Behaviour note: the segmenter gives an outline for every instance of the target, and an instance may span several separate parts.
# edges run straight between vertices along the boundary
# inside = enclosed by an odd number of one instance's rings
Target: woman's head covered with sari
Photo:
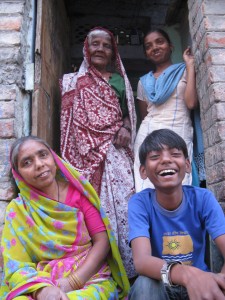
[[[61,112],[61,152],[63,159],[71,163],[79,172],[83,174],[93,183],[95,173],[101,166],[105,159],[110,144],[114,141],[117,134],[123,124],[123,118],[121,110],[118,103],[118,98],[115,92],[104,75],[106,73],[117,73],[123,78],[125,86],[125,96],[127,104],[131,132],[130,145],[132,149],[136,132],[136,115],[132,88],[129,81],[124,67],[120,57],[116,41],[112,33],[107,29],[100,27],[91,29],[84,41],[83,54],[83,61],[77,73],[65,74],[60,82],[60,86],[62,99]],[[104,47],[104,51],[97,51],[100,47]],[[87,156],[90,161],[87,161]]]
[[[135,276],[131,252],[127,240],[128,233],[127,216],[127,203],[134,191],[133,168],[133,146],[136,129],[136,117],[133,92],[118,51],[117,44],[112,33],[106,29],[97,27],[90,31],[84,41],[83,54],[83,61],[77,72],[63,75],[62,81],[60,79],[61,97],[61,154],[63,159],[68,162],[91,182],[96,191],[101,197],[101,202],[109,218],[116,236],[125,267],[129,277]]]
[[[10,153],[10,162],[13,170],[14,169],[17,173],[18,171],[18,156],[20,149],[21,146],[26,142],[30,140],[33,140],[38,142],[42,144],[50,151],[51,151],[51,149],[48,143],[42,139],[36,136],[24,136],[26,137],[22,137],[16,140],[12,145]]]
[[[28,295],[43,287],[57,286],[57,280],[66,277],[77,268],[76,262],[86,255],[91,242],[86,235],[82,234],[79,210],[69,206],[57,200],[57,183],[53,190],[53,195],[49,194],[46,186],[60,180],[66,181],[88,199],[98,210],[105,225],[109,239],[111,250],[107,260],[111,270],[112,276],[117,283],[120,298],[124,298],[128,294],[129,284],[120,256],[116,242],[107,217],[101,207],[99,198],[90,183],[69,164],[64,161],[54,153],[46,142],[37,137],[29,136],[17,140],[12,146],[10,156],[13,176],[19,189],[19,194],[17,198],[12,200],[7,207],[1,245],[4,262],[4,274],[0,291],[0,298],[8,300],[15,299],[20,295]],[[34,170],[27,172],[34,159],[37,164],[45,166],[39,174]],[[102,277],[98,272],[93,278],[97,281]],[[42,163],[43,159],[48,162]],[[25,297],[24,299],[33,299]]]
[[[106,71],[113,72],[117,72],[123,77],[125,73],[119,54],[117,44],[113,35],[113,33],[106,29],[101,27],[97,27],[91,30],[90,30],[84,42],[83,54],[84,56],[84,63],[85,61],[87,67],[93,67],[98,70],[103,67],[103,70]],[[105,43],[105,46],[103,43],[102,47],[105,49],[107,59],[104,62],[100,63],[95,63],[92,59],[92,58],[95,53],[101,46],[99,43],[99,39],[103,39]]]

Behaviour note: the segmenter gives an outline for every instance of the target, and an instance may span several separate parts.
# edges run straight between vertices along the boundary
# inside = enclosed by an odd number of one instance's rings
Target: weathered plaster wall
[[[188,0],[190,32],[192,39],[194,54],[196,59],[197,81],[197,87],[201,111],[202,126],[204,134],[205,156],[207,183],[207,187],[212,190],[219,201],[224,207],[225,195],[225,132],[225,44],[225,9],[224,0]]]

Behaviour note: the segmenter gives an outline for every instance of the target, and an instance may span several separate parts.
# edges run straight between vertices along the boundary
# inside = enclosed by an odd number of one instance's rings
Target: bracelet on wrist
[[[161,270],[161,278],[165,286],[170,286],[168,287],[175,286],[177,285],[173,284],[171,277],[171,269],[174,265],[178,264],[182,264],[182,262],[180,261],[169,261],[165,262]]]
[[[76,284],[73,279],[71,275],[71,273],[67,278],[71,287],[71,288],[76,290],[77,288]]]
[[[126,125],[122,125],[122,127],[126,129],[130,134],[131,132],[131,128],[130,127]]]
[[[76,276],[78,275],[72,272],[68,277],[68,280],[72,288],[74,288],[76,290],[80,289],[84,286],[83,285],[80,280],[78,276]]]
[[[40,290],[39,289],[35,290],[32,294],[32,298],[36,300],[37,294]]]

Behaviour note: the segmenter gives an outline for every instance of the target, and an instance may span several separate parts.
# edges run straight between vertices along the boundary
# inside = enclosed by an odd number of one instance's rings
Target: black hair
[[[147,32],[144,36],[143,41],[143,47],[144,53],[146,56],[145,42],[145,38],[150,34],[155,32],[160,34],[165,38],[169,45],[169,46],[173,46],[173,45],[169,36],[167,32],[160,28],[155,28],[157,29],[153,29],[148,31]],[[156,71],[156,67],[154,63],[150,61],[151,63],[151,69],[153,72]]]
[[[38,142],[42,144],[51,151],[51,149],[47,142],[46,142],[42,139],[36,136],[26,136],[18,139],[12,144],[10,154],[10,161],[13,169],[15,169],[18,173],[18,156],[21,146],[26,142],[30,140]]]
[[[168,146],[169,150],[174,148],[182,151],[186,160],[188,157],[188,152],[186,144],[182,137],[181,137],[176,133],[173,131],[169,129],[160,129],[154,131],[147,136],[144,140],[139,149],[139,157],[141,165],[145,165],[145,163],[148,153],[152,151],[157,151],[162,150],[164,146]]]
[[[150,34],[155,32],[160,34],[165,38],[168,43],[168,44],[172,46],[172,43],[170,38],[167,32],[160,28],[156,28],[156,29],[149,30],[144,36],[143,41],[145,41],[145,38]],[[143,43],[144,50],[145,52],[145,43]]]

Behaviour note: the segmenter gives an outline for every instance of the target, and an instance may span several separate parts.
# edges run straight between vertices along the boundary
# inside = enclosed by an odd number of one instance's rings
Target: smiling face
[[[185,158],[185,157],[182,151],[175,148],[170,149],[166,146],[163,146],[163,148],[159,150],[155,151],[150,151],[146,158],[145,164],[140,166],[140,172],[142,179],[149,178],[154,185],[156,189],[163,191],[170,190],[182,186],[182,180],[184,179],[185,173],[190,173],[191,169],[189,159]]]
[[[113,53],[111,39],[109,35],[105,32],[101,33],[103,34],[99,33],[95,35],[91,35],[89,38],[89,51],[91,62],[91,63],[95,68],[101,72],[102,71],[106,71],[107,66],[111,63]]]
[[[153,64],[157,65],[159,64],[171,62],[171,54],[173,46],[169,43],[169,42],[161,33],[157,32],[150,32],[145,38],[144,42],[145,52],[147,57]]]
[[[54,159],[50,151],[46,146],[41,143],[34,140],[28,140],[21,145],[19,149],[18,156],[18,171],[19,173],[27,183],[31,185],[37,189],[47,193],[48,189],[55,184],[56,166]]]

